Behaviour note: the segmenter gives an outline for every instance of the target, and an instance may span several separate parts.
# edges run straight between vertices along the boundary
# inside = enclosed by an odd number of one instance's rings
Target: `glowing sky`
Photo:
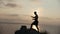
[[[39,11],[39,16],[49,17],[54,18],[60,18],[60,1],[58,0],[0,0],[0,14],[16,14],[21,15],[19,14],[26,15],[32,15],[34,10],[35,10]]]

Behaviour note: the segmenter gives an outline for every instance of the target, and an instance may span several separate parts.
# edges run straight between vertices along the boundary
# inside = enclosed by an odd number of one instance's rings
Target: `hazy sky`
[[[60,1],[58,0],[0,0],[0,14],[4,14],[2,13],[7,14],[20,14],[18,15],[23,14],[28,15],[32,15],[34,10],[38,10],[36,11],[39,12],[39,16],[49,17],[56,18],[60,18]]]
[[[60,26],[60,0],[0,0],[0,23],[1,21],[4,22],[8,22],[6,21],[10,22],[14,22],[17,23],[15,22],[24,23],[28,23],[28,22],[31,23],[32,23],[32,18],[30,16],[34,14],[32,13],[36,10],[38,13],[39,17],[42,17],[40,18],[39,19],[41,25],[41,23],[48,24],[57,24],[58,25],[59,24]],[[54,18],[54,19],[53,20],[53,18]],[[57,18],[57,19],[56,20],[56,18]],[[27,22],[26,22],[26,21],[27,21]]]

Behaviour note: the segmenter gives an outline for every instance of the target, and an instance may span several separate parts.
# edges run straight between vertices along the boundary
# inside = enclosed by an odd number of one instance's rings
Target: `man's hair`
[[[34,13],[36,14],[38,12],[35,11]]]

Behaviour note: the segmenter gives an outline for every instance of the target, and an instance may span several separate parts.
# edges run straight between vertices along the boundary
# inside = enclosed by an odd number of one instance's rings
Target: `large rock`
[[[15,33],[16,34],[47,34],[46,30],[45,32],[41,32],[37,31],[34,29],[27,29],[27,27],[26,26],[22,26],[19,31],[18,29]]]

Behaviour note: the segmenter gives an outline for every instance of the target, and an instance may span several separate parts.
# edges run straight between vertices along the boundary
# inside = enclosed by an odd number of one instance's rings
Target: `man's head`
[[[37,13],[35,10],[34,14],[36,15]]]

